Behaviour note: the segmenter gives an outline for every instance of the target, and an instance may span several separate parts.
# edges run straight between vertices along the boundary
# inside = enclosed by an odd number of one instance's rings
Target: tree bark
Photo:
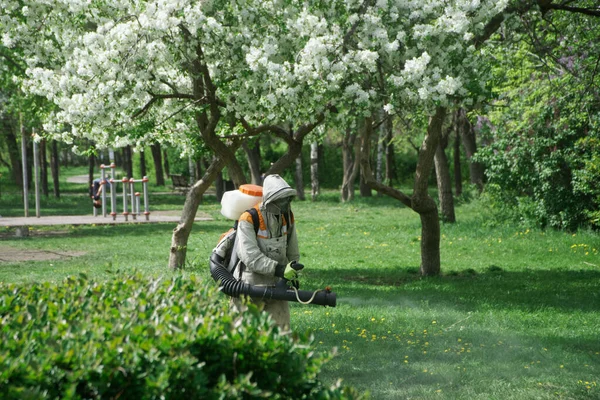
[[[302,153],[296,158],[295,169],[295,183],[297,194],[298,200],[304,201],[306,197],[305,196],[303,176]]]
[[[147,176],[147,170],[145,156],[145,151],[142,149],[139,154],[140,160],[140,178]]]
[[[200,177],[203,175],[202,170],[202,157],[201,157],[195,161],[194,169],[195,171],[195,176]]]
[[[442,138],[436,151],[434,161],[437,180],[438,194],[441,212],[441,217],[443,222],[453,223],[456,222],[454,203],[452,190],[451,179],[447,157],[444,149],[445,149],[447,142],[447,138]]]
[[[385,184],[393,187],[393,183],[396,179],[395,160],[395,155],[393,139],[393,123],[392,118],[387,118],[384,124],[386,133],[385,140]]]
[[[454,138],[453,159],[454,171],[455,193],[457,197],[462,196],[462,171],[461,167],[460,146],[461,142],[460,137],[460,130],[458,126],[458,120],[457,115],[458,111],[454,113]]]
[[[8,121],[5,125],[6,143],[8,148],[9,156],[13,178],[18,187],[23,188],[23,179],[22,164],[20,154],[20,150],[15,133],[15,125]]]
[[[225,191],[224,187],[225,187],[222,171],[221,169],[220,171],[218,171],[215,177],[214,183],[215,187],[216,201],[221,202],[223,195]]]
[[[376,169],[376,178],[378,182],[382,183],[384,178],[384,161],[385,145],[385,141],[387,134],[386,130],[385,123],[382,123],[379,128],[379,133],[377,143]],[[380,113],[380,118],[384,117],[383,113]]]
[[[261,161],[260,144],[258,138],[252,140],[243,140],[242,146],[246,154],[249,168],[251,176],[251,183],[257,185],[262,185],[261,168]]]
[[[419,214],[421,222],[421,262],[420,271],[422,276],[432,276],[439,275],[441,269],[440,265],[441,261],[440,254],[440,223],[436,204],[430,196],[421,199],[419,206],[420,211]]]
[[[428,193],[428,181],[434,166],[434,159],[442,134],[443,121],[446,113],[446,109],[442,107],[437,107],[435,114],[430,119],[427,130],[427,133],[420,148],[415,176],[415,182],[413,194],[411,201],[413,210],[419,213],[422,223],[421,246],[421,265],[420,269],[423,276],[439,275],[440,271],[440,229],[437,206]]]
[[[156,178],[156,186],[165,186],[164,174],[162,162],[162,155],[160,143],[155,143],[151,145],[151,151],[153,159],[154,166]]]
[[[133,177],[133,163],[131,146],[129,145],[125,147],[123,149],[123,159],[124,157],[123,163],[123,167],[125,171],[127,179]]]
[[[348,129],[345,134],[342,140],[343,170],[344,172],[341,190],[341,198],[342,202],[352,201],[354,198],[354,183],[360,168],[360,140],[357,140],[357,133]]]
[[[372,192],[371,188],[366,182],[364,178],[364,174],[360,174],[359,185],[359,189],[361,197],[372,197]],[[370,148],[368,150],[370,153]]]
[[[193,156],[188,156],[188,166],[189,180],[189,184],[190,186],[194,184],[198,179],[195,173],[196,172],[195,161],[192,157]]]
[[[312,142],[311,145],[310,160],[311,158],[311,195],[312,201],[316,200],[320,193],[319,177],[318,172],[319,159],[318,142]]]
[[[168,151],[165,149],[163,152],[164,171],[167,177],[170,177],[170,168],[168,158]]]
[[[366,157],[368,161],[367,161],[366,165],[371,165],[371,143],[373,136],[372,129],[373,131],[372,124],[373,122],[371,118],[367,118],[365,121],[365,131],[369,130],[368,135],[365,140],[361,143],[361,157],[364,158]],[[364,171],[362,171],[363,166],[361,162],[361,172],[359,182],[359,188],[361,197],[372,197],[372,188],[367,182]],[[366,124],[370,124],[367,129]],[[382,182],[377,182],[380,184]]]
[[[284,170],[292,165],[301,153],[302,143],[292,139],[293,140],[287,141],[288,147],[288,151],[274,163],[270,167],[266,172],[265,176],[272,174],[282,174]]]
[[[193,226],[198,207],[206,190],[213,182],[217,174],[223,169],[226,164],[226,160],[220,157],[216,157],[206,171],[203,177],[195,183],[187,193],[181,217],[177,226],[173,232],[172,241],[170,249],[169,266],[172,269],[183,268],[186,260],[188,238]]]
[[[483,190],[484,172],[484,168],[482,164],[471,160],[477,149],[475,132],[472,125],[467,118],[465,110],[461,108],[459,116],[459,124],[461,128],[461,133],[463,144],[468,162],[469,162],[470,182],[476,186],[481,194]]]
[[[50,160],[52,178],[53,182],[53,190],[55,198],[60,198],[59,177],[59,159],[58,144],[56,140],[53,140],[51,146],[51,162]]]
[[[94,177],[95,157],[92,153],[88,158],[88,189],[93,183]]]
[[[48,171],[47,154],[46,156],[47,150],[47,141],[45,138],[40,141],[40,150],[39,154],[40,158],[40,173],[42,192],[46,198],[49,194],[48,179]]]

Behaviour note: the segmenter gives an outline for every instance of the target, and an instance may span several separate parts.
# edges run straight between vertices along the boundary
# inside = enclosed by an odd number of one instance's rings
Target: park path
[[[79,175],[77,176],[72,176],[67,178],[67,182],[72,183],[86,184],[87,186],[88,180],[88,175]]]
[[[176,223],[180,221],[181,211],[156,211],[150,213],[148,222],[144,215],[138,215],[135,220],[129,214],[127,222],[122,214],[117,216],[115,221],[109,216],[107,217],[88,215],[57,216],[25,217],[0,217],[0,226],[10,227],[25,226],[41,226],[64,225],[108,225],[123,224],[152,223],[171,222]],[[206,214],[199,212],[194,221],[206,221],[213,219]]]

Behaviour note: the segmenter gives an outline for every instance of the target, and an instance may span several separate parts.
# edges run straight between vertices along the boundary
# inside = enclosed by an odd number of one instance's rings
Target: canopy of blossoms
[[[140,145],[150,141],[168,142],[186,148],[199,133],[193,115],[207,105],[195,86],[194,72],[203,67],[209,72],[223,118],[222,131],[230,134],[241,126],[237,122],[242,118],[250,124],[289,124],[294,126],[315,120],[317,115],[335,106],[339,111],[335,118],[342,120],[349,112],[367,115],[380,108],[389,113],[410,104],[424,106],[443,105],[453,99],[474,99],[482,82],[482,58],[472,39],[482,32],[487,22],[507,6],[508,0],[332,0],[328,1],[270,0],[114,0],[110,1],[86,0],[0,0],[0,20],[1,44],[23,57],[28,67],[21,84],[27,92],[43,95],[56,105],[58,111],[48,119],[44,129],[67,143],[76,138],[88,138],[102,146]]]

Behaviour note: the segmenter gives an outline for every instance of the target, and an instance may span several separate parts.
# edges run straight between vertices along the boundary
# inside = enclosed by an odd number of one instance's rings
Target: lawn
[[[313,332],[315,351],[336,350],[336,356],[325,366],[321,378],[333,384],[338,378],[362,391],[369,391],[374,399],[600,399],[600,236],[593,232],[565,233],[491,223],[487,209],[478,200],[457,206],[457,224],[442,224],[442,276],[422,279],[417,273],[420,260],[420,224],[418,216],[391,199],[375,197],[348,204],[338,203],[336,193],[328,193],[316,202],[294,202],[303,262],[306,266],[302,281],[302,289],[315,289],[330,285],[339,296],[336,309],[292,304],[293,330]],[[77,256],[41,262],[32,261],[0,264],[0,282],[61,281],[64,277],[82,272],[97,280],[118,272],[134,270],[153,275],[173,275],[166,268],[173,224],[143,224],[123,226],[58,227],[34,229],[31,238],[6,238],[0,241],[0,248],[76,251]],[[200,209],[215,220],[196,223],[188,246],[188,264],[183,272],[209,279],[207,259],[220,234],[232,224],[219,214],[219,206],[209,195]],[[185,198],[165,195],[166,205],[161,205],[161,195],[156,195],[156,207],[180,209]]]

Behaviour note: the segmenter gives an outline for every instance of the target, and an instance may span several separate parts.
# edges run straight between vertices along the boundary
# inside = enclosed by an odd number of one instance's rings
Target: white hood
[[[296,196],[296,191],[282,178],[276,174],[269,175],[264,179],[263,186],[263,204],[266,205],[273,201],[278,199],[292,196]]]

